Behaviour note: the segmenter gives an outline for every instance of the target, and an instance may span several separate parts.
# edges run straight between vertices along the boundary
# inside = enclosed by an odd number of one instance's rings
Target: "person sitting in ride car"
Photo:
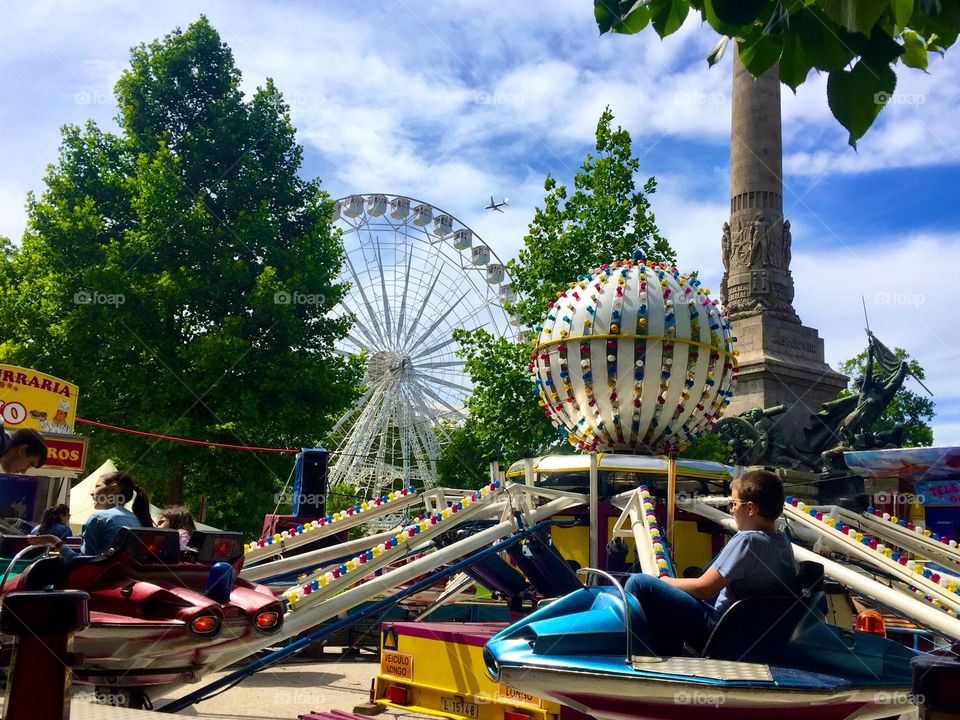
[[[192,534],[196,529],[196,527],[190,510],[185,507],[179,506],[166,506],[158,516],[157,523],[157,527],[177,530],[179,535],[180,545],[181,551],[186,548]]]
[[[659,578],[643,574],[632,575],[624,587],[639,600],[642,612],[635,622],[636,633],[649,654],[674,656],[681,654],[685,642],[700,653],[705,646],[711,630],[725,611],[737,600],[764,595],[788,596],[796,590],[796,567],[791,543],[775,528],[775,521],[781,515],[785,498],[782,482],[776,474],[763,470],[755,470],[733,480],[731,484],[732,499],[730,510],[739,531],[727,544],[704,573],[698,578]],[[717,597],[712,605],[705,601]]]
[[[44,512],[40,523],[34,527],[30,534],[33,535],[40,535],[47,534],[54,535],[63,540],[72,535],[72,531],[68,523],[70,512],[69,507],[65,504],[60,504],[47,508]]]
[[[100,555],[110,548],[120,529],[127,527],[154,527],[149,511],[149,501],[146,493],[126,472],[113,472],[102,476],[97,481],[91,494],[95,505],[95,510],[84,522],[81,533],[82,542],[80,555]],[[78,555],[74,550],[64,545],[63,541],[58,538],[53,543],[54,536],[48,534],[30,537],[31,544],[43,544],[52,545],[59,550],[62,558],[69,561]],[[133,510],[128,510],[124,505],[133,498]]]

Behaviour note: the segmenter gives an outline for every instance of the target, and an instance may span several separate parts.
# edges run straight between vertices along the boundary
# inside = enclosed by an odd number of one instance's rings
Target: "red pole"
[[[89,625],[88,593],[76,591],[10,593],[3,598],[3,606],[0,615],[0,630],[15,637],[14,653],[3,708],[3,720],[68,720],[70,713],[70,702],[67,694],[74,657],[69,650],[73,633]]]

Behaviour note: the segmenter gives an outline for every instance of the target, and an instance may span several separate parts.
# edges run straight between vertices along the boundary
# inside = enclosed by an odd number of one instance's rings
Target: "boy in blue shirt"
[[[756,469],[732,481],[730,510],[739,531],[728,543],[706,571],[698,578],[657,578],[644,574],[633,575],[624,588],[638,598],[643,612],[634,622],[640,641],[651,655],[680,655],[684,642],[701,652],[718,618],[737,600],[760,595],[788,596],[795,591],[796,569],[791,543],[776,530],[775,523],[783,511],[784,495],[782,482],[774,473]],[[711,605],[706,600],[716,597],[715,603]]]

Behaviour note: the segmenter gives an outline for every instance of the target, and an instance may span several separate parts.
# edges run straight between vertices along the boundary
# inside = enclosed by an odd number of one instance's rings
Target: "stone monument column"
[[[721,299],[738,341],[740,371],[736,392],[726,413],[728,417],[752,408],[785,404],[788,410],[777,418],[779,427],[790,441],[799,442],[810,414],[819,410],[821,403],[835,398],[840,389],[846,387],[847,378],[825,364],[823,342],[815,329],[804,326],[793,307],[794,285],[790,267],[792,252],[792,232],[783,212],[782,150],[780,87],[776,65],[756,79],[745,69],[735,51],[734,58],[731,136],[731,199],[729,220],[723,224],[722,239],[723,278],[721,284]]]

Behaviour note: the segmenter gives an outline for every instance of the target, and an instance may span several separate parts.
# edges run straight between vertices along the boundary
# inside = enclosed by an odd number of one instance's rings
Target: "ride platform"
[[[482,653],[484,644],[507,625],[506,623],[399,622],[383,624],[381,630],[381,666],[371,691],[371,700],[378,704],[401,710],[444,717],[454,720],[578,720],[589,717],[571,709],[493,681],[487,675]]]

